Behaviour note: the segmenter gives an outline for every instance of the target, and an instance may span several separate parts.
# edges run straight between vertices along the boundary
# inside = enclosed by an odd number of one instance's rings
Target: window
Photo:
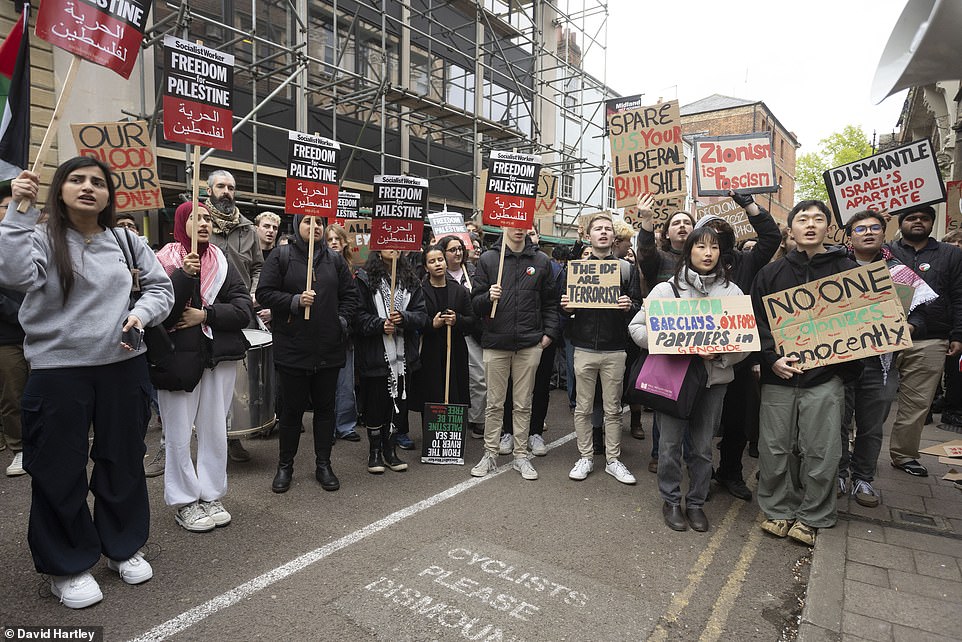
[[[459,109],[473,113],[474,109],[474,93],[475,74],[455,64],[447,64],[447,72],[446,93],[445,98],[448,103]]]
[[[607,181],[607,191],[605,199],[607,209],[611,210],[615,209],[616,205],[615,191],[614,184],[613,175],[609,174]]]

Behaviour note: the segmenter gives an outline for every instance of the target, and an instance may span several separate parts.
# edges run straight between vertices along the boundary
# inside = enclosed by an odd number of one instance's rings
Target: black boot
[[[369,449],[368,472],[375,474],[382,474],[385,470],[384,463],[381,452],[382,442],[382,429],[379,425],[378,427],[368,427],[367,430],[369,441]]]
[[[316,477],[325,491],[337,491],[340,487],[340,483],[333,471],[329,459],[322,461],[318,461],[316,467]]]
[[[316,463],[316,477],[325,491],[335,491],[339,489],[340,484],[331,467],[331,454],[334,430],[333,421],[318,420],[313,424],[315,459]]]
[[[398,472],[406,471],[408,467],[406,463],[399,459],[396,453],[396,445],[394,435],[385,430],[382,433],[382,450],[385,465],[393,471]]]
[[[293,462],[297,451],[300,434],[300,427],[296,426],[292,427],[282,426],[279,429],[279,461],[277,471],[272,483],[272,491],[276,493],[283,493],[289,490],[293,475]]]

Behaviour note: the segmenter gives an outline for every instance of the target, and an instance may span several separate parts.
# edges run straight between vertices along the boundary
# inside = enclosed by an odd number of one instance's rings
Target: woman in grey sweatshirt
[[[173,304],[172,284],[152,252],[140,241],[129,244],[114,233],[114,187],[107,166],[89,157],[77,157],[62,164],[53,176],[46,206],[48,222],[37,225],[40,213],[34,205],[39,191],[39,176],[25,171],[12,181],[13,202],[0,226],[0,284],[26,293],[19,317],[26,334],[23,352],[32,367],[22,400],[23,466],[33,478],[28,540],[37,571],[50,576],[51,592],[70,608],[83,608],[102,600],[101,590],[88,570],[105,554],[108,566],[130,585],[151,579],[152,570],[139,551],[149,535],[149,506],[143,469],[144,437],[149,416],[147,363],[141,340],[143,327],[161,322]],[[120,243],[133,248],[133,263],[140,267],[136,281]],[[95,496],[93,517],[87,505],[88,486]],[[20,200],[32,204],[24,214],[16,210]],[[87,482],[88,451],[95,464]],[[137,286],[141,295],[132,306],[131,294]],[[92,448],[87,443],[91,424],[94,436]]]

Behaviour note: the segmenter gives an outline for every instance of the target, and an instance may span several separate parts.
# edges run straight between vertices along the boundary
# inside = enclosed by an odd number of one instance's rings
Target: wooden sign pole
[[[196,235],[199,205],[199,184],[200,162],[200,146],[196,144],[193,147],[192,172],[192,200],[191,223],[193,232],[191,236],[191,253],[196,254],[198,249],[197,235]]]
[[[502,227],[502,242],[497,281],[496,285],[500,287],[502,283],[502,277],[505,255],[507,250],[506,239],[506,235]],[[494,318],[495,316],[499,300],[493,301],[490,318]]]
[[[308,246],[307,272],[306,287],[306,291],[311,290],[313,277],[313,262],[315,243],[314,237],[316,222],[316,217],[310,215],[310,222]],[[306,321],[310,319],[310,306],[305,307],[304,317]]]

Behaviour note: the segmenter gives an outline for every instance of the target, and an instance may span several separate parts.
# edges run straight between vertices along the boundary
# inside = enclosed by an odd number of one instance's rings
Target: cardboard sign
[[[144,0],[44,0],[40,4],[36,22],[36,33],[38,37],[95,64],[106,67],[128,79],[138,55],[152,2]]]
[[[464,442],[467,405],[425,403],[424,409],[424,426],[422,438],[422,446],[421,463],[436,464],[449,464],[464,465]]]
[[[540,173],[537,187],[535,208],[534,213],[535,218],[548,217],[553,217],[556,212],[557,202],[557,193],[558,175],[546,169],[542,169]]]
[[[621,295],[621,270],[620,261],[614,260],[589,260],[568,261],[567,268],[566,293],[569,299],[569,307],[576,308],[618,308],[618,299]]]
[[[416,177],[395,175],[377,175],[374,179],[374,206],[372,212],[373,217],[370,242],[370,250],[385,250],[416,251],[420,250],[428,197],[428,180]]]
[[[729,197],[717,202],[702,206],[696,206],[695,211],[696,221],[708,215],[718,216],[722,218],[732,226],[736,237],[736,242],[757,237],[755,230],[749,221],[746,211]]]
[[[666,224],[669,218],[677,212],[685,210],[685,205],[686,199],[683,197],[676,197],[660,200],[656,200],[652,207],[654,214],[653,223],[656,228],[660,225]],[[638,215],[638,211],[635,206],[625,207],[623,216],[625,221],[629,224],[636,230],[641,229],[641,220]]]
[[[945,231],[948,233],[962,228],[962,181],[948,181],[946,185],[947,198],[946,203],[946,222]]]
[[[350,249],[352,253],[353,265],[360,266],[366,262],[370,252],[370,241],[372,225],[372,219],[366,218],[355,218],[347,219],[335,218],[333,222],[342,226],[345,230],[351,243]]]
[[[845,225],[854,213],[865,209],[886,210],[893,215],[911,208],[941,202],[946,199],[946,192],[931,143],[927,138],[894,148],[824,172],[823,177],[831,201],[831,205],[841,226]]]
[[[227,151],[232,151],[233,103],[233,74],[234,56],[167,35],[164,39],[164,82],[163,107],[164,135],[168,141],[207,146]]]
[[[683,150],[682,131],[678,100],[608,115],[609,140],[611,147],[612,166],[617,207],[634,206],[639,195],[649,192],[659,199],[677,196],[684,198],[687,192],[685,176],[685,158]]]
[[[428,218],[434,237],[439,240],[444,237],[450,235],[458,236],[464,244],[466,249],[473,248],[473,242],[467,229],[464,220],[463,214],[444,210],[445,211],[434,213],[429,213]]]
[[[483,224],[529,230],[534,226],[534,215],[541,164],[540,157],[533,155],[508,152],[492,151],[486,184],[483,208]]]
[[[330,218],[336,214],[338,207],[339,160],[340,146],[337,142],[322,137],[289,131],[289,150],[285,197],[285,212],[290,214]]]
[[[361,195],[356,192],[348,192],[339,190],[338,194],[337,219],[355,219],[359,217],[359,211]]]
[[[779,355],[798,357],[797,365],[804,370],[900,350],[912,346],[905,314],[889,270],[883,261],[879,261],[763,297],[763,303]]]
[[[696,194],[706,196],[727,196],[729,190],[737,190],[741,193],[765,193],[778,191],[770,133],[749,133],[751,134],[705,137],[694,139],[694,165]]]
[[[156,161],[146,121],[116,122],[70,124],[79,155],[95,157],[109,166],[116,192],[115,203],[117,213],[165,208],[156,167]]]
[[[728,297],[649,299],[644,300],[649,334],[649,352],[653,354],[708,354],[734,352],[750,352],[760,350],[760,343],[750,295]]]

